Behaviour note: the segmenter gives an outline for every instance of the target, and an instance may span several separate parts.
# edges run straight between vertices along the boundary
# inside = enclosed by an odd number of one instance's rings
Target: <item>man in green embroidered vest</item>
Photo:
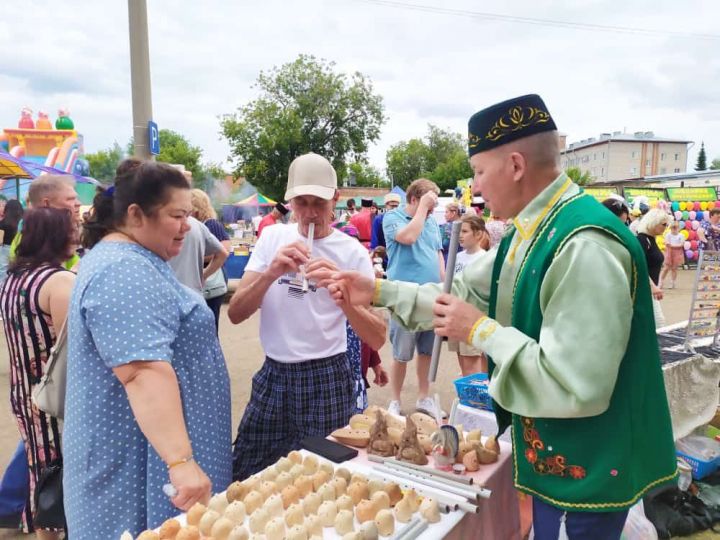
[[[648,490],[675,480],[676,464],[668,405],[661,370],[648,279],[645,259],[636,238],[611,212],[585,194],[559,169],[559,141],[555,124],[540,96],[526,95],[497,104],[474,114],[469,121],[469,155],[474,174],[474,192],[482,195],[495,217],[514,220],[502,242],[456,277],[451,295],[441,294],[441,286],[366,279],[352,273],[329,274],[309,265],[310,276],[326,285],[337,302],[386,306],[409,330],[435,329],[436,334],[465,341],[488,354],[491,377],[490,387],[501,432],[512,424],[514,481],[518,489],[533,496],[535,539],[557,539],[562,526],[571,540],[619,539],[628,511]]]

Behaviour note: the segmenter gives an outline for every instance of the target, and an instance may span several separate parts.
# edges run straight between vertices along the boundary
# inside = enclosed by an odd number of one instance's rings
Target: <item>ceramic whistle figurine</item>
[[[444,425],[432,434],[431,438],[433,445],[431,454],[434,460],[435,468],[448,471],[451,470],[457,456],[459,448],[459,435],[457,431],[453,426],[448,425]]]
[[[385,457],[392,457],[395,453],[396,446],[392,441],[388,433],[388,427],[385,418],[379,410],[376,413],[376,420],[370,430],[370,437],[367,448],[368,454],[373,454]]]
[[[405,429],[403,432],[399,449],[396,457],[398,460],[407,461],[419,465],[426,465],[428,460],[418,438],[417,427],[411,418],[407,416]]]

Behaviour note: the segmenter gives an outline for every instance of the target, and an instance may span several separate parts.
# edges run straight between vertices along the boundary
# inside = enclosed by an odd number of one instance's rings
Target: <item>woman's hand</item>
[[[659,301],[663,299],[664,295],[663,290],[656,285],[651,281],[651,291],[652,295],[655,299]]]
[[[177,491],[177,495],[170,500],[179,510],[186,511],[196,503],[207,504],[211,496],[212,485],[210,480],[197,463],[193,460],[173,466],[169,471],[170,480],[173,486]]]

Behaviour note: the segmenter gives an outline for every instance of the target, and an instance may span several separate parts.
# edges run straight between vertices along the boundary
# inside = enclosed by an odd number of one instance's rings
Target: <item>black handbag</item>
[[[65,529],[66,525],[63,500],[63,493],[62,476],[63,468],[61,459],[57,459],[48,464],[42,471],[38,480],[34,496],[35,500],[35,512],[33,518],[33,524],[35,528],[46,529]]]

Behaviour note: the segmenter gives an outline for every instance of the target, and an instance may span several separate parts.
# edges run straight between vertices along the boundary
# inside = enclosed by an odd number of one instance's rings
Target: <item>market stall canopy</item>
[[[234,206],[241,206],[264,207],[270,207],[275,205],[276,201],[273,200],[258,192],[254,194],[249,197],[238,202],[234,203]]]
[[[33,178],[32,172],[26,167],[28,164],[19,159],[4,152],[0,152],[0,178]]]

